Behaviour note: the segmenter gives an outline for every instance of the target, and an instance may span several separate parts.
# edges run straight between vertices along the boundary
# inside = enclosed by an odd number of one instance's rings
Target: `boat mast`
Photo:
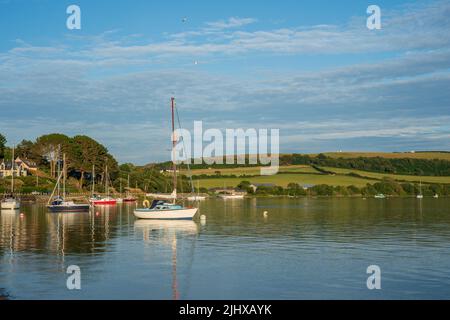
[[[60,163],[60,145],[58,146],[57,161],[57,172],[58,176],[59,178],[60,176],[61,172]],[[57,183],[57,189],[58,193],[57,194],[59,199],[60,195],[60,178],[59,179],[58,177]]]
[[[175,130],[174,119],[174,115],[175,99],[173,96],[171,99],[171,104],[172,124],[172,156],[173,168],[172,166],[173,174],[173,188],[174,188],[173,192],[175,196],[174,199],[174,204],[176,201],[177,181],[176,168],[175,152],[176,144]]]
[[[66,191],[66,156],[64,152],[63,157],[63,197],[62,195],[63,201],[65,201]]]
[[[15,164],[14,157],[15,149],[15,145],[13,145],[12,152],[12,158],[11,169],[12,173],[11,186],[11,193],[13,196],[14,192],[14,174]]]
[[[93,165],[92,168],[92,177],[91,175],[92,183],[92,196],[91,194],[92,198],[94,196],[95,188],[95,165]]]
[[[105,173],[105,187],[106,195],[109,196],[109,192],[108,177],[108,167],[106,164]]]

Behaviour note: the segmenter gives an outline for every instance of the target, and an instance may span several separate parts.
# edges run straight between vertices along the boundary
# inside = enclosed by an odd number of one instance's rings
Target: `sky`
[[[203,121],[203,128],[231,129],[235,128],[280,129],[280,152],[312,153],[341,150],[361,151],[450,150],[450,0],[411,1],[347,0],[338,1],[256,0],[181,1],[95,0],[82,1],[44,0],[0,0],[0,132],[8,138],[8,145],[54,132],[70,135],[86,134],[103,143],[119,161],[140,164],[170,159],[170,96],[175,95],[183,128],[192,129],[194,121]],[[66,8],[74,3],[81,8],[81,30],[68,30]],[[366,25],[368,5],[377,4],[381,10],[381,30],[369,30]]]

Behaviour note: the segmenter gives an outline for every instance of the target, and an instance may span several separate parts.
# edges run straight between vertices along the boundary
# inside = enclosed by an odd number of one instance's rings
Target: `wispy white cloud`
[[[218,30],[224,29],[235,28],[240,27],[254,23],[258,20],[253,18],[247,18],[231,17],[226,20],[222,20],[213,22],[209,22],[205,24],[208,26],[214,29],[220,29]]]

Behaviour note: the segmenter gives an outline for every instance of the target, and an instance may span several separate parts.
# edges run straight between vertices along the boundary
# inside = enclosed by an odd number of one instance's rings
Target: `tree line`
[[[77,135],[73,137],[57,133],[39,136],[35,141],[23,140],[15,147],[15,156],[35,162],[42,174],[40,179],[33,177],[20,177],[17,181],[18,190],[24,192],[36,191],[45,192],[52,188],[52,183],[57,178],[58,167],[62,167],[62,155],[65,153],[67,173],[69,183],[68,190],[90,190],[93,179],[96,183],[96,190],[101,193],[106,178],[104,174],[107,165],[110,185],[115,192],[123,191],[129,188],[137,191],[156,192],[171,192],[173,186],[170,177],[160,174],[158,166],[137,166],[128,163],[120,165],[106,147],[92,138],[84,135]],[[0,159],[11,159],[12,148],[6,146],[7,139],[0,133]],[[190,190],[188,178],[178,179],[178,190]],[[7,189],[8,181],[0,181],[0,189]]]
[[[450,161],[439,159],[425,159],[403,158],[368,157],[346,158],[334,158],[321,154],[314,156],[298,154],[284,155],[280,156],[280,165],[305,165],[340,168],[360,170],[388,174],[398,174],[422,176],[450,176]]]
[[[412,183],[400,183],[390,179],[383,179],[382,181],[367,185],[363,187],[352,186],[333,186],[324,184],[316,185],[307,189],[296,183],[291,183],[285,188],[278,186],[261,186],[254,190],[249,181],[242,181],[237,187],[246,191],[250,194],[259,195],[299,196],[365,196],[369,197],[378,194],[382,194],[390,196],[415,196],[419,194],[430,197],[435,195],[444,196],[450,196],[450,184],[428,184],[420,186]]]

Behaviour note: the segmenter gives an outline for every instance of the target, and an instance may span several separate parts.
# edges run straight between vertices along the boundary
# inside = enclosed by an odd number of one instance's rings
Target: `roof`
[[[28,166],[28,167],[33,168],[37,168],[37,164],[34,162],[28,159],[22,159],[18,158],[17,157],[16,162],[21,162]]]

